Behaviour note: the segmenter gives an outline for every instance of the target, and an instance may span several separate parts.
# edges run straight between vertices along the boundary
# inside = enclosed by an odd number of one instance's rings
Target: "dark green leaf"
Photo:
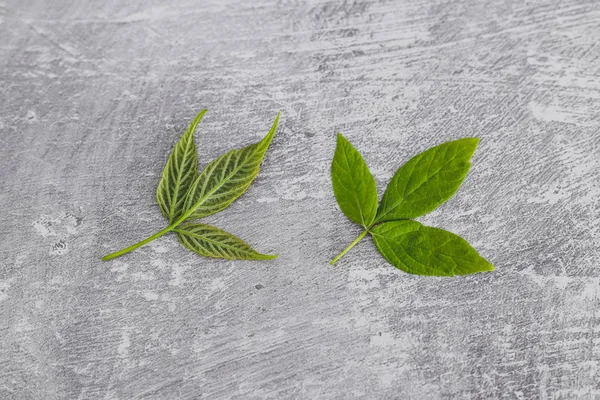
[[[439,145],[417,155],[398,169],[388,185],[378,209],[375,223],[386,221],[415,218],[430,212],[449,199],[455,194],[468,172],[471,165],[470,160],[480,139],[474,138],[465,138]]]
[[[277,128],[279,117],[279,112],[268,134],[259,142],[238,150],[232,150],[209,163],[195,180],[188,193],[184,205],[186,220],[202,218],[220,211],[227,207],[242,194],[243,194],[258,174],[263,157],[272,140]]]
[[[177,233],[180,241],[185,247],[203,256],[228,259],[232,260],[236,259],[245,260],[261,260],[274,259],[278,255],[269,255],[258,253],[245,242],[239,238],[231,234],[209,225],[193,223],[184,223],[173,230]]]
[[[338,203],[341,209],[350,220],[365,227],[369,227],[373,221],[377,212],[378,198],[377,194],[376,183],[363,158],[360,154],[345,137],[338,133],[337,138],[337,143],[331,169],[332,183],[335,196]]]
[[[194,134],[196,127],[207,111],[205,108],[197,115],[179,141],[175,146],[163,170],[161,179],[157,188],[156,197],[162,213],[172,223],[178,219],[182,214],[183,206],[186,194],[188,190],[197,176],[197,157],[196,148],[194,140]]]
[[[464,275],[487,271],[493,271],[494,267],[486,260],[461,237],[445,230],[425,226],[418,222],[409,220],[382,223],[371,230],[372,236],[379,251],[389,263],[408,273],[423,275],[445,276]]]

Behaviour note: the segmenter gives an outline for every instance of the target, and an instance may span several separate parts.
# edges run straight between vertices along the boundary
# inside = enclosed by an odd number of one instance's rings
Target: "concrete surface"
[[[595,0],[497,1],[321,1],[317,0],[261,1],[76,1],[8,0],[0,5],[0,398],[11,399],[600,399],[600,2]],[[461,234],[497,266],[497,272],[453,279],[410,276],[387,265],[367,239],[332,268],[327,263],[360,232],[336,207],[328,174],[337,131],[343,132],[363,153],[377,179],[380,193],[397,167],[417,152],[447,140],[471,135],[482,138],[471,172],[457,196],[421,221]],[[172,234],[113,262],[101,263],[100,257],[152,234],[166,224],[153,197],[164,162],[191,119],[204,107],[210,108],[196,135],[201,166],[231,147],[249,144],[265,134],[279,109],[283,120],[257,180],[240,200],[208,221],[245,239],[259,251],[281,253],[273,262],[230,262],[202,258],[181,247]]]

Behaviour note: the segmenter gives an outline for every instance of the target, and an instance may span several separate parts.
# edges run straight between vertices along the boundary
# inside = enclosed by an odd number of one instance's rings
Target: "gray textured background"
[[[120,2],[9,0],[0,4],[0,399],[600,399],[600,79],[600,2],[595,0],[487,1],[190,1],[164,2],[140,0]],[[337,130],[343,132],[362,151],[382,190],[396,168],[414,154],[440,142],[466,136],[482,137],[473,168],[457,196],[421,221],[461,234],[497,266],[497,272],[453,279],[409,276],[384,263],[369,238],[356,247],[332,269],[327,263],[361,231],[337,210],[328,175]],[[153,196],[166,157],[192,118],[203,107],[210,108],[196,135],[201,166],[226,150],[255,141],[266,133],[278,109],[283,119],[259,177],[244,196],[209,222],[240,236],[261,251],[281,254],[272,262],[234,262],[204,259],[186,250],[170,235],[113,262],[101,263],[99,257],[148,236],[166,225]]]

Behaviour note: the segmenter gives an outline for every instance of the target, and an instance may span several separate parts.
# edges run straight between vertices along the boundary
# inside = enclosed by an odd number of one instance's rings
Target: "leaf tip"
[[[261,142],[267,146],[270,144],[276,132],[278,125],[281,113],[278,111],[275,119],[273,124],[271,128],[265,137],[263,138]]]
[[[480,256],[480,261],[477,266],[474,270],[466,274],[466,275],[479,273],[491,272],[495,271],[495,267],[486,259]]]
[[[495,268],[489,261],[485,260],[485,264],[482,267],[482,272],[490,272],[495,271]]]
[[[197,115],[194,122],[199,122],[202,118],[208,111],[208,109],[204,108],[206,109],[202,109]]]
[[[183,135],[189,135],[193,136],[197,126],[202,119],[204,115],[208,110],[209,109],[202,109],[196,116],[188,128],[185,134]]]
[[[336,141],[336,154],[338,149],[339,148],[343,148],[348,146],[352,146],[346,137],[342,134],[338,132],[337,134]]]
[[[465,145],[465,146],[468,150],[471,156],[472,156],[475,151],[477,148],[480,141],[480,138],[474,137],[469,137],[467,138],[459,139],[460,142]]]
[[[273,126],[275,129],[275,131],[278,125],[281,114],[281,113],[282,112],[278,111],[274,122],[273,125]]]

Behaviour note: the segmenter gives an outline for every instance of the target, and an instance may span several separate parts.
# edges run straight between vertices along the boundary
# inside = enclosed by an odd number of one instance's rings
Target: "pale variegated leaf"
[[[135,244],[101,258],[107,261],[132,251],[172,231],[177,233],[180,241],[186,247],[204,256],[231,259],[266,260],[278,257],[258,253],[242,240],[233,235],[208,225],[183,222],[189,219],[199,218],[213,214],[225,208],[245,191],[257,175],[264,155],[272,140],[276,130],[280,114],[278,113],[269,133],[259,142],[238,150],[231,151],[213,161],[198,176],[196,148],[193,138],[196,127],[207,110],[203,110],[196,117],[173,150],[163,171],[156,195],[161,211],[165,217],[169,219],[169,226]]]
[[[183,213],[186,220],[199,219],[218,212],[229,206],[235,200],[244,193],[260,171],[260,165],[267,149],[272,140],[277,128],[279,117],[279,112],[268,134],[261,141],[238,150],[232,150],[209,163],[194,181],[188,193],[183,207],[185,211]]]
[[[168,219],[170,224],[177,220],[182,214],[183,206],[187,192],[197,176],[197,154],[194,139],[194,134],[196,127],[207,111],[205,108],[197,115],[179,141],[175,146],[163,170],[161,179],[157,188],[156,197],[162,213]]]
[[[178,235],[180,242],[187,248],[203,256],[209,257],[230,259],[231,260],[261,260],[274,259],[278,255],[268,255],[259,253],[241,239],[229,233],[206,224],[190,223],[185,223],[180,225],[174,230]]]

